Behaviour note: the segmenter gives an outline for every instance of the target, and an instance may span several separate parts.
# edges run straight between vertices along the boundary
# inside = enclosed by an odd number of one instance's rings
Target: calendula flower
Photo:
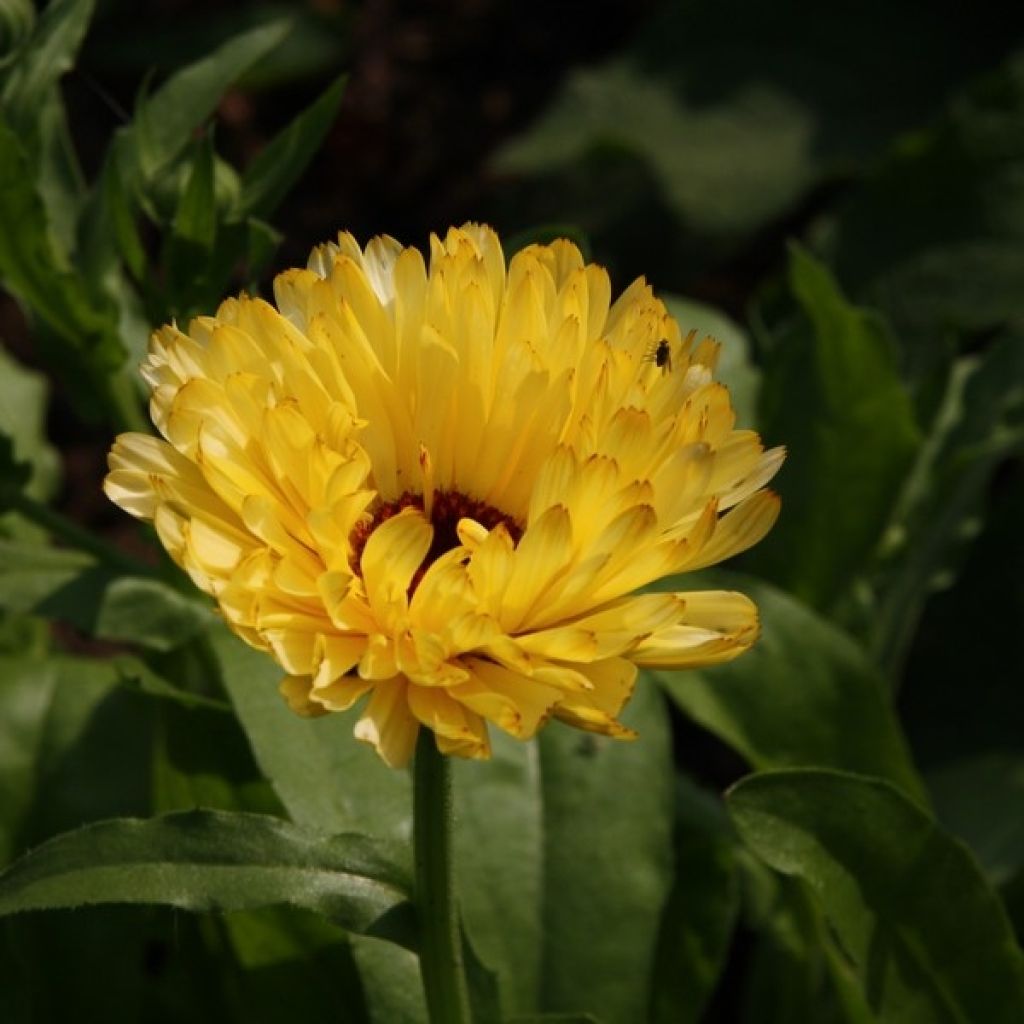
[[[632,593],[661,577],[711,565],[749,547],[770,530],[779,500],[763,488],[783,460],[781,448],[766,452],[754,432],[736,429],[727,389],[712,379],[718,345],[681,329],[641,278],[613,303],[608,275],[565,240],[521,250],[507,265],[495,232],[471,223],[431,242],[430,260],[385,236],[361,249],[348,233],[313,251],[307,269],[286,270],[275,281],[276,306],[247,296],[225,301],[214,315],[156,331],[142,373],[152,390],[151,415],[164,439],[126,433],[113,445],[105,493],[130,514],[151,521],[168,552],[217,603],[228,625],[251,645],[271,652],[286,672],[281,689],[291,708],[304,716],[345,711],[368,695],[354,731],[393,766],[408,762],[420,727],[432,729],[441,752],[479,758],[489,756],[488,723],[527,740],[551,715],[578,728],[624,739],[633,734],[617,720],[640,666],[695,667],[732,659],[750,646],[758,631],[755,606],[737,592]]]

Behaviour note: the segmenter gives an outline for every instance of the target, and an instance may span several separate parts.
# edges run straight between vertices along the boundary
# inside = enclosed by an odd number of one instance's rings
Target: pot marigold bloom
[[[228,625],[252,646],[270,651],[287,673],[280,689],[293,710],[306,716],[346,710],[369,695],[354,731],[394,767],[407,763],[421,725],[432,729],[441,752],[482,759],[489,755],[488,723],[526,740],[551,716],[583,729],[625,739],[633,734],[616,719],[632,690],[638,666],[696,667],[732,659],[750,646],[758,631],[755,606],[737,592],[632,593],[660,577],[714,564],[758,542],[776,519],[779,499],[763,487],[782,463],[782,449],[764,450],[756,433],[736,429],[727,389],[712,379],[718,345],[681,330],[641,278],[612,303],[609,277],[567,241],[528,247],[507,264],[495,232],[471,223],[432,241],[428,268],[420,252],[383,236],[361,249],[348,233],[313,251],[307,268],[284,271],[274,283],[276,306],[245,296],[223,302],[215,316],[193,319],[186,334],[171,324],[155,332],[142,373],[152,390],[151,415],[163,438],[122,434],[111,451],[105,493],[130,514],[153,522],[163,546],[201,589],[214,597]]]

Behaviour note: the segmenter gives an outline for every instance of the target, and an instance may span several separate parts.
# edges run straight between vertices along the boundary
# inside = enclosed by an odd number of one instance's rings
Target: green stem
[[[463,961],[458,912],[454,894],[454,876],[452,854],[453,819],[451,779],[448,758],[438,752],[433,732],[422,727],[415,756],[414,803],[415,896],[419,927],[421,972],[431,1024],[470,1024],[471,1019]]]
[[[159,570],[133,558],[114,546],[55,511],[21,492],[9,496],[7,503],[12,510],[42,527],[71,546],[94,556],[102,563],[115,570],[134,576],[161,577]]]

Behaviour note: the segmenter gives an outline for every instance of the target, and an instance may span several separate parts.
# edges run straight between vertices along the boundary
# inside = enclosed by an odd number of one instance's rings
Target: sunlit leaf
[[[174,74],[155,92],[141,102],[131,129],[131,146],[143,181],[150,181],[182,153],[191,140],[193,131],[212,114],[226,89],[257,61],[281,42],[288,30],[288,23],[274,22],[240,33],[213,52]]]
[[[103,903],[157,903],[194,911],[251,909],[263,906],[289,905],[318,911],[348,930],[389,935],[407,906],[409,877],[392,850],[355,834],[326,837],[268,816],[194,810],[145,820],[119,819],[95,823],[57,836],[31,851],[0,874],[0,914]]]
[[[962,845],[944,833],[928,815],[883,781],[822,770],[803,770],[754,775],[732,789],[728,801],[733,820],[745,842],[775,870],[806,879],[819,897],[846,953],[858,969],[869,1005],[882,1022],[990,1021],[1011,1023],[1024,1017],[1024,960],[998,898],[987,886],[976,863]]]
[[[753,648],[735,661],[696,671],[651,673],[683,712],[732,747],[758,769],[803,765],[823,765],[886,777],[918,800],[926,800],[924,788],[916,772],[899,725],[886,700],[886,685],[863,651],[850,638],[789,595],[752,577],[721,571],[701,579],[701,588],[713,586],[745,593],[758,604],[763,634]]]

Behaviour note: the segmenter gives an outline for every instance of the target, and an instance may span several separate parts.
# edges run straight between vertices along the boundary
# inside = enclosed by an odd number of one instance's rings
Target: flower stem
[[[424,727],[420,732],[414,766],[414,816],[415,892],[420,943],[420,962],[430,1024],[470,1024],[469,1002],[463,962],[458,912],[454,894],[454,877],[452,855],[453,813],[449,759],[437,750],[433,733]]]

